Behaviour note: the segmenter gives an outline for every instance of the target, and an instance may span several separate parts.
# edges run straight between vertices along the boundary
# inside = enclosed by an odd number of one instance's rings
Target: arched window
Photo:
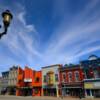
[[[99,71],[98,70],[94,70],[94,78],[99,78]]]
[[[68,72],[68,78],[69,82],[72,82],[72,72]]]
[[[62,74],[62,82],[66,82],[66,73],[64,71]]]
[[[75,81],[79,81],[79,72],[77,71],[75,71],[74,75],[75,73]]]

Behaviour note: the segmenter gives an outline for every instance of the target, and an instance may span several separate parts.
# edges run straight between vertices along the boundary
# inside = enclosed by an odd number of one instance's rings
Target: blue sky
[[[95,54],[100,57],[100,0],[0,0],[0,12],[2,12],[7,9],[8,9],[12,12],[14,17],[9,28],[8,33],[8,34],[3,37],[0,41],[0,72],[4,71],[8,69],[13,65],[19,65],[23,67],[27,65],[34,69],[39,70],[41,69],[41,67],[53,64],[77,63],[81,60],[87,59],[89,55],[94,54]],[[2,17],[0,17],[0,22],[2,25]]]

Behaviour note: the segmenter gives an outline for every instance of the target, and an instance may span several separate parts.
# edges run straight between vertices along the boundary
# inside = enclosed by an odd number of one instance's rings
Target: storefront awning
[[[19,87],[17,88],[26,89],[32,89],[32,87]]]
[[[61,87],[63,88],[67,88],[65,89],[69,88],[67,89],[76,88],[83,88],[81,87]]]

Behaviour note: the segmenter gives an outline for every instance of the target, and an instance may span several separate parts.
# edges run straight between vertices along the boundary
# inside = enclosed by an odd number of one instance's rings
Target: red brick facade
[[[59,68],[60,78],[60,84],[62,92],[62,95],[66,95],[64,96],[68,95],[75,96],[79,96],[79,94],[78,94],[80,91],[80,89],[81,91],[83,86],[82,82],[84,78],[83,72],[82,68],[78,65],[74,66],[64,67],[60,69]],[[68,93],[66,92],[69,91]]]

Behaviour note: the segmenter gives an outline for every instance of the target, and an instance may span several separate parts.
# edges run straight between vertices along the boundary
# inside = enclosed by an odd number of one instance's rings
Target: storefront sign
[[[84,88],[87,89],[93,89],[98,88],[99,90],[100,86],[100,82],[87,82],[89,83],[84,83]]]
[[[91,83],[85,83],[84,86],[85,89],[93,89],[93,84]]]
[[[95,82],[94,85],[95,88],[99,88],[98,87],[100,88],[100,82]]]
[[[24,79],[24,82],[32,82],[32,79],[30,78],[26,78],[28,79]]]

